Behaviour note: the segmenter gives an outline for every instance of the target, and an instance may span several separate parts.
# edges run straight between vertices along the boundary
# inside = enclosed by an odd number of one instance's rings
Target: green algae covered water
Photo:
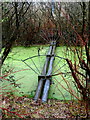
[[[14,47],[8,56],[2,68],[2,73],[5,74],[6,70],[7,70],[11,71],[7,78],[11,80],[11,82],[8,82],[6,79],[3,83],[2,81],[2,86],[6,86],[2,90],[4,93],[6,88],[6,91],[11,91],[15,94],[19,96],[25,95],[25,96],[29,97],[33,97],[38,84],[38,75],[40,75],[42,71],[46,56],[45,56],[49,48],[49,46],[34,46],[30,47]],[[71,53],[66,54],[66,46],[60,46],[62,47],[57,47],[56,51],[56,55],[53,67],[53,71],[52,75],[53,75],[51,84],[48,98],[50,98],[62,100],[69,100],[73,98],[73,99],[77,96],[79,96],[75,87],[74,81],[71,75],[70,71],[66,62],[63,58],[67,58],[69,55],[69,60],[70,58],[73,62],[74,60],[74,53],[70,54]],[[14,82],[18,85],[17,86],[13,84],[13,85],[10,83]],[[32,56],[36,56],[32,58],[31,58]],[[70,94],[71,92],[72,94],[72,95]],[[57,75],[54,74],[59,74]],[[58,57],[59,56],[61,57]],[[26,59],[28,60],[25,60]],[[26,61],[23,61],[24,60]],[[64,74],[61,74],[62,73]]]

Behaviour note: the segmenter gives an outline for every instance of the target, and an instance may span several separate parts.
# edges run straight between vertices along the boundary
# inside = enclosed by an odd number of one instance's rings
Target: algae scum
[[[48,46],[34,46],[32,47],[14,47],[10,53],[3,66],[2,70],[3,72],[1,73],[5,74],[6,70],[11,70],[10,74],[8,75],[7,79],[10,79],[11,82],[4,80],[4,82],[1,82],[3,89],[2,90],[5,94],[5,88],[7,93],[7,91],[11,91],[15,94],[19,96],[26,95],[24,96],[30,97],[34,97],[35,92],[38,84],[38,75],[40,75],[42,71],[46,56],[45,55],[47,52],[49,48]],[[70,71],[66,62],[62,57],[68,57],[65,55],[66,49],[65,45],[60,47],[57,47],[56,52],[56,56],[60,56],[62,58],[56,57],[55,58],[53,68],[53,73],[51,74],[56,76],[54,76],[52,77],[52,81],[51,84],[48,98],[58,99],[63,100],[70,100],[71,98],[75,98],[70,93],[73,89],[77,94],[77,91],[73,82],[73,78],[71,77],[71,73],[66,74],[68,72],[70,72]],[[13,84],[13,85],[10,83],[15,82],[16,84],[17,85]],[[22,61],[24,60],[26,59],[25,63]],[[32,58],[29,57],[35,56],[37,56]],[[72,56],[70,56],[70,59],[72,59]],[[55,75],[55,74],[57,74],[60,73],[59,75]],[[66,73],[64,74],[60,74],[62,73]],[[37,55],[40,54],[41,56]],[[3,87],[3,86],[7,86],[5,87]],[[31,58],[29,59],[26,58]],[[74,95],[75,97],[75,92]]]

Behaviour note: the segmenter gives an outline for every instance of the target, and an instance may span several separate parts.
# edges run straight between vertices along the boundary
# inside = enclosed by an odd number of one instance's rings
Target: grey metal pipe
[[[37,88],[34,98],[35,102],[36,101],[40,98],[43,87],[44,83],[44,79],[42,78],[38,81],[38,85]],[[48,58],[47,56],[46,61],[44,65],[43,71],[42,71],[41,75],[46,75],[47,70],[49,62],[49,56]]]
[[[36,101],[40,98],[41,94],[44,84],[44,80],[45,79],[41,78],[38,83],[38,84],[34,98],[35,102]],[[43,68],[41,75],[46,75],[49,63],[50,59],[50,57],[48,56],[46,58],[46,61]],[[48,53],[48,55],[49,55],[52,53],[52,46],[50,46]]]
[[[54,57],[51,57],[48,70],[47,75],[47,76],[51,75],[53,66]]]
[[[50,57],[46,57],[46,61],[43,68],[41,75],[45,75],[47,72],[48,67],[50,59]]]
[[[39,97],[40,97],[41,93],[43,87],[44,79],[41,78],[38,83],[38,85],[34,98],[34,99],[36,102]]]
[[[50,89],[50,85],[51,79],[50,81],[51,78],[47,79],[46,79],[43,92],[42,98],[42,102],[46,102],[48,97],[49,87]],[[49,66],[47,74],[47,76],[51,75],[53,66],[54,58],[54,56],[52,56],[50,60]],[[56,43],[54,47],[53,45],[52,54],[54,54],[55,53]]]
[[[51,55],[53,46],[51,46],[50,45],[49,50],[47,55]]]
[[[43,92],[42,98],[42,102],[46,102],[47,100],[49,90],[50,86],[51,79],[50,81],[50,79],[46,79]],[[50,60],[49,68],[47,74],[47,76],[51,75],[52,71],[53,64],[54,58],[53,56]]]
[[[43,93],[42,98],[42,102],[46,102],[47,100],[49,90],[50,86],[50,79],[47,79],[45,83]]]

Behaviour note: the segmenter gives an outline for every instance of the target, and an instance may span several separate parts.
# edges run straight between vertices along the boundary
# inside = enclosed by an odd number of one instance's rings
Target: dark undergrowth
[[[2,97],[1,110],[0,109],[2,119],[11,118],[22,118],[20,119],[25,118],[23,119],[30,118],[67,118],[69,119],[74,118],[78,119],[79,118],[87,118],[86,108],[85,107],[85,103],[82,101],[70,101],[72,100],[67,101],[51,99],[48,99],[47,103],[42,103],[41,100],[38,100],[38,102],[36,102],[31,98],[27,98],[26,96],[20,97],[14,95],[10,93],[7,94],[9,95],[3,95]],[[88,114],[90,115],[90,110]]]

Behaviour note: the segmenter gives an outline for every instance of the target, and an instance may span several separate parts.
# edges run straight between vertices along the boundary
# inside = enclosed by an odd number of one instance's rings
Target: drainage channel
[[[43,68],[42,72],[40,76],[38,76],[38,84],[34,98],[35,102],[36,101],[40,98],[41,98],[42,102],[47,102],[48,94],[49,91],[52,78],[51,74],[52,74],[54,60],[55,54],[56,45],[56,41],[52,41],[49,48],[48,52],[46,56],[46,60],[44,65]]]

